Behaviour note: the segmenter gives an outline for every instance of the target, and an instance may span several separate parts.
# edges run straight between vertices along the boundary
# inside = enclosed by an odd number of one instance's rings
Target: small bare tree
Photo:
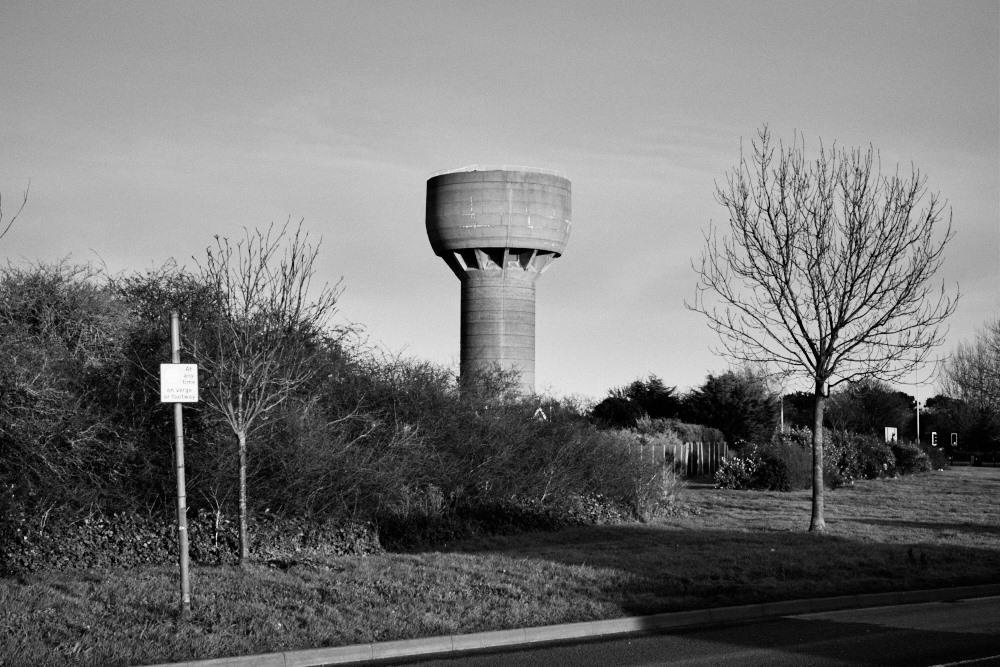
[[[806,376],[814,387],[813,470],[811,531],[824,531],[823,490],[823,406],[831,386],[858,378],[898,379],[943,341],[942,322],[955,310],[958,294],[935,293],[929,282],[942,263],[944,247],[951,237],[950,213],[944,221],[945,203],[926,191],[926,179],[914,168],[909,175],[883,175],[874,149],[821,149],[815,161],[806,160],[804,143],[774,147],[766,125],[752,144],[752,156],[743,156],[722,187],[717,185],[717,199],[728,211],[732,235],[719,239],[716,229],[709,227],[700,266],[694,266],[700,277],[692,309],[704,313],[724,344],[724,354],[742,363],[766,364],[781,374]],[[707,305],[705,292],[714,292],[719,304]]]
[[[270,226],[266,232],[245,230],[245,237],[233,245],[228,239],[216,236],[216,246],[207,248],[207,260],[201,268],[202,277],[213,289],[217,299],[216,316],[213,321],[200,323],[200,334],[189,338],[191,351],[208,377],[203,397],[207,406],[220,415],[236,436],[239,461],[239,512],[240,562],[245,563],[250,556],[247,523],[247,437],[261,426],[264,418],[313,377],[315,367],[309,361],[324,341],[340,292],[337,285],[325,285],[313,295],[310,290],[318,247],[310,244],[301,223],[290,233],[287,221],[280,229]]]

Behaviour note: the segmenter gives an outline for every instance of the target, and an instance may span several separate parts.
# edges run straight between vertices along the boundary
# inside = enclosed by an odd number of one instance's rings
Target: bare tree
[[[858,378],[898,379],[943,341],[942,322],[954,311],[958,296],[935,291],[928,283],[942,263],[944,247],[951,237],[950,212],[944,220],[946,203],[926,189],[926,178],[913,168],[908,175],[883,175],[877,153],[872,148],[826,149],[821,145],[817,159],[806,159],[804,143],[774,146],[767,126],[760,130],[749,157],[744,155],[722,185],[716,185],[717,200],[728,209],[731,236],[720,238],[716,229],[709,227],[698,273],[700,277],[692,309],[706,314],[711,327],[720,335],[726,355],[742,363],[762,363],[787,376],[806,376],[814,387],[813,480],[811,531],[824,531],[823,492],[823,413],[830,386]],[[713,292],[718,303],[706,304],[706,292]]]
[[[944,387],[946,395],[966,403],[976,417],[978,424],[977,432],[984,441],[976,444],[980,447],[989,446],[994,449],[1000,442],[1000,317],[987,322],[977,332],[973,341],[961,343],[945,364]]]
[[[208,377],[204,393],[206,405],[220,415],[237,438],[239,462],[240,563],[245,563],[250,555],[247,525],[247,437],[262,425],[264,418],[313,377],[316,368],[309,361],[325,339],[340,291],[336,286],[324,285],[315,295],[309,292],[319,245],[311,245],[301,223],[290,234],[287,223],[279,229],[271,225],[266,232],[245,230],[245,237],[234,245],[227,239],[216,236],[216,245],[207,249],[207,261],[201,268],[202,276],[213,289],[217,299],[216,316],[213,321],[201,323],[199,335],[189,338],[191,351]]]
[[[1000,413],[1000,318],[988,322],[977,332],[974,341],[961,343],[945,365],[945,387],[951,397],[963,399],[972,404],[988,406]]]
[[[0,231],[0,239],[2,239],[8,232],[22,211],[28,200],[28,194],[30,187],[30,180],[28,186],[25,190],[21,201],[16,213],[7,221],[6,225],[3,225],[2,194],[0,194],[0,227],[2,227],[2,231]]]

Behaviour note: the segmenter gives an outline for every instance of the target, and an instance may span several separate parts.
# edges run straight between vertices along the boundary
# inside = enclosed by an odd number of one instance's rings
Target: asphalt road
[[[646,666],[664,665],[791,666],[897,665],[911,667],[941,665],[1000,666],[1000,596],[947,602],[938,602],[789,616],[746,624],[570,644],[561,644],[497,652],[458,655],[419,661],[396,661],[392,663],[426,667],[493,667],[514,665],[527,667]]]

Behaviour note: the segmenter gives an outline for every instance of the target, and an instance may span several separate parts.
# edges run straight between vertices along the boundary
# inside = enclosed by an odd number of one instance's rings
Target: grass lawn
[[[688,512],[648,524],[588,527],[477,540],[432,551],[330,559],[281,569],[210,567],[192,569],[193,611],[188,619],[178,619],[179,586],[177,568],[157,567],[105,571],[45,572],[0,580],[0,667],[27,665],[134,665],[598,619],[695,608],[808,597],[996,582],[1000,581],[1000,468],[958,468],[892,480],[864,481],[826,494],[827,535],[807,534],[811,494],[719,490],[694,482],[684,496]]]

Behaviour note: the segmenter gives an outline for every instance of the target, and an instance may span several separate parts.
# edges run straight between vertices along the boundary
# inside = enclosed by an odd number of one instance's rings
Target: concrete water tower
[[[461,315],[460,370],[462,376],[497,364],[520,371],[522,388],[527,392],[535,391],[535,283],[540,275],[565,249],[571,226],[571,185],[568,179],[550,170],[519,167],[481,167],[477,165],[435,175],[427,181],[426,228],[432,248],[449,266],[461,281]]]

